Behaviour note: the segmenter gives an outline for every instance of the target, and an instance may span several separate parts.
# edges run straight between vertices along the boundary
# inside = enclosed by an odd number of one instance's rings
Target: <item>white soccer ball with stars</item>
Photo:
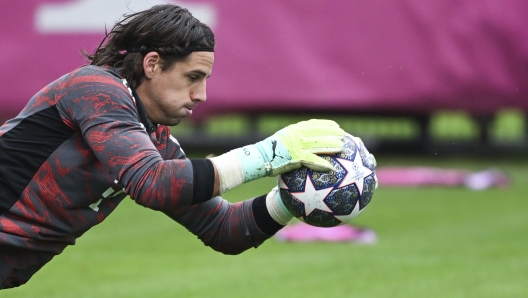
[[[348,134],[344,139],[344,150],[337,154],[320,154],[320,156],[331,162],[334,167],[334,171],[324,172],[315,171],[305,167],[280,175],[278,181],[282,202],[285,208],[298,219],[314,226],[323,227],[332,227],[347,223],[360,214],[369,203],[377,186],[376,169],[376,162],[373,155],[369,153],[360,139]]]

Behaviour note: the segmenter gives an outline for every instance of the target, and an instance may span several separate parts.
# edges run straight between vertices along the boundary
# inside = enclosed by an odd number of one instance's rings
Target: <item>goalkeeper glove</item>
[[[267,176],[275,176],[305,166],[318,171],[329,171],[333,169],[331,163],[315,154],[320,153],[337,153],[343,150],[343,139],[346,133],[334,121],[326,120],[312,119],[287,126],[268,138],[255,144],[236,149],[220,156],[211,158],[217,169],[220,177],[220,193],[234,188],[243,183]]]

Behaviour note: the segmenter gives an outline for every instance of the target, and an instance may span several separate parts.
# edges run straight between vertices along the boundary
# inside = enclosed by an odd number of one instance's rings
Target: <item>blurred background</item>
[[[370,228],[378,234],[378,242],[368,246],[351,243],[283,243],[272,239],[259,248],[231,258],[211,251],[176,224],[161,215],[126,202],[108,220],[93,229],[42,270],[25,287],[0,293],[0,297],[94,297],[171,297],[177,295],[189,297],[265,297],[280,295],[291,297],[422,297],[525,297],[528,289],[524,279],[528,275],[526,201],[528,170],[528,2],[512,0],[441,0],[278,1],[197,0],[177,1],[147,0],[2,0],[0,22],[0,123],[16,115],[33,95],[54,79],[86,63],[79,50],[93,52],[116,21],[125,13],[138,11],[156,4],[173,3],[186,7],[199,19],[213,27],[217,41],[213,74],[208,81],[208,101],[198,106],[192,116],[172,131],[190,157],[217,154],[261,139],[291,123],[316,117],[334,119],[348,132],[362,138],[369,150],[377,156],[379,170],[396,170],[397,180],[382,180],[369,209],[352,224]],[[451,183],[405,177],[415,169],[425,169],[432,173],[501,173],[500,180],[487,180],[485,187],[471,187],[466,181]],[[272,178],[250,183],[224,196],[233,202],[266,193],[276,182]]]
[[[214,151],[222,151],[258,140],[288,122],[313,117],[335,118],[351,133],[362,137],[373,152],[410,151],[421,153],[452,151],[456,153],[506,153],[503,149],[526,149],[526,113],[528,109],[528,22],[525,16],[528,6],[524,1],[480,1],[460,0],[423,2],[410,0],[389,1],[376,0],[372,1],[270,1],[262,2],[240,1],[201,1],[173,2],[189,8],[194,15],[213,28],[217,39],[214,73],[208,83],[208,102],[197,109],[189,121],[176,129],[180,142],[188,149],[210,148]],[[4,71],[0,75],[1,98],[0,119],[5,120],[17,114],[31,96],[47,84],[75,68],[86,63],[79,50],[93,52],[109,28],[127,12],[142,10],[153,5],[172,1],[152,0],[70,0],[24,1],[4,0],[0,18],[0,65]]]

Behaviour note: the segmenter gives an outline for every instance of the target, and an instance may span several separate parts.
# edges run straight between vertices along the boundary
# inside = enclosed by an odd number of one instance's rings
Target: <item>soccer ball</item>
[[[321,227],[332,227],[347,223],[360,214],[369,203],[377,186],[376,169],[376,162],[373,156],[369,153],[360,139],[348,134],[344,137],[344,150],[337,154],[319,154],[323,158],[331,162],[334,167],[333,171],[325,172],[315,171],[305,167],[279,175],[278,182],[282,202],[285,208],[298,219],[310,225]]]

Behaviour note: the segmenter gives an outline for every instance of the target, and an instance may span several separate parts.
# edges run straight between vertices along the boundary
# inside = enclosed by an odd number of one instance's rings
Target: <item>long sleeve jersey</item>
[[[18,248],[35,252],[58,254],[90,228],[104,220],[127,195],[143,206],[163,212],[195,234],[207,245],[226,254],[235,254],[252,247],[256,247],[271,236],[280,226],[267,231],[259,226],[255,214],[265,214],[265,203],[251,199],[237,203],[229,203],[220,197],[203,199],[200,204],[193,204],[193,195],[197,188],[194,184],[197,173],[192,161],[187,158],[167,126],[155,125],[148,120],[140,101],[111,68],[85,66],[63,76],[37,93],[18,116],[6,122],[0,129],[0,247]]]

